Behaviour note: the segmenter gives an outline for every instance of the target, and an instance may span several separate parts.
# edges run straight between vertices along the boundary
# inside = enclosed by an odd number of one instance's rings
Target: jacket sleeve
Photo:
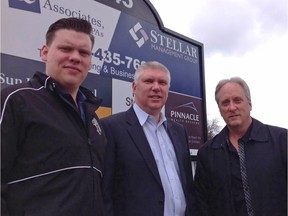
[[[105,121],[101,121],[105,134],[107,138],[108,142],[106,146],[104,161],[103,173],[103,177],[102,188],[104,205],[105,215],[108,216],[114,216],[113,195],[114,180],[115,176],[114,174],[115,172],[115,146],[113,139],[113,135],[110,130],[107,122]]]
[[[21,127],[23,120],[20,109],[21,107],[19,99],[15,98],[12,101],[11,97],[5,97],[5,91],[1,93],[1,152],[1,215],[9,215],[7,206],[8,180],[9,174],[15,161],[17,156],[19,153],[19,145],[18,147],[19,140],[21,140],[26,131]]]
[[[280,140],[281,150],[283,161],[284,170],[286,171],[286,182],[287,180],[287,154],[288,138],[288,129],[284,129],[280,136]]]
[[[205,163],[202,158],[201,156],[203,152],[201,152],[201,148],[200,150],[198,150],[197,158],[197,162],[196,167],[194,181],[195,190],[196,198],[196,204],[199,214],[199,216],[208,216],[210,215],[209,211],[208,196],[209,198],[208,180],[208,176],[205,174],[207,173],[205,170]]]

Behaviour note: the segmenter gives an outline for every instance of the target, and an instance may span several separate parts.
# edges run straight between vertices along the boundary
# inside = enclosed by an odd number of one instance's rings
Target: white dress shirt
[[[136,104],[134,104],[133,107],[139,121],[143,129],[155,159],[157,165],[161,180],[165,195],[164,212],[164,216],[185,216],[186,202],[181,182],[179,176],[179,169],[178,164],[173,145],[171,141],[167,132],[167,120],[165,116],[161,113],[160,121],[157,125],[156,119],[145,112]]]

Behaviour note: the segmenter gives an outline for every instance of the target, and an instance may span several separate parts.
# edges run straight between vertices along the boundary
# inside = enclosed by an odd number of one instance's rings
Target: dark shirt
[[[235,207],[236,215],[239,216],[247,216],[247,212],[245,204],[245,200],[243,188],[242,183],[240,168],[239,158],[238,154],[236,150],[232,145],[230,142],[228,146],[229,152],[229,156],[231,171],[230,176],[231,174],[231,193],[233,200],[234,205]]]
[[[86,125],[86,120],[84,110],[83,104],[86,99],[85,95],[79,90],[77,93],[76,100],[77,102],[77,106],[75,103],[71,95],[66,93],[61,92],[62,95],[76,111],[80,114],[81,118],[85,125]]]
[[[261,123],[261,122],[253,118],[253,124],[251,130],[246,133],[240,140],[245,143],[246,170],[248,175],[248,179],[252,204],[255,216],[287,216],[287,129]],[[235,149],[232,153],[229,147],[227,125],[221,132],[212,139],[208,141],[198,150],[197,157],[197,163],[194,180],[198,208],[202,216],[232,216],[247,215],[244,203],[242,184],[240,180],[240,167],[238,156]],[[239,200],[243,201],[242,206]]]
[[[229,156],[231,175],[231,192],[235,209],[236,213],[237,216],[248,216],[245,200],[244,192],[243,187],[241,175],[239,157],[238,153],[234,146],[232,145],[230,141],[229,140],[228,148],[229,152]],[[250,144],[249,143],[249,139],[252,126],[252,124],[251,124],[245,135],[240,139],[237,141],[243,141],[245,146]]]

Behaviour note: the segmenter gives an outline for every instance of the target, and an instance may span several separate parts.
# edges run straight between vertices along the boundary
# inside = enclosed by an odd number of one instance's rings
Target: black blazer
[[[142,128],[134,111],[133,106],[129,110],[108,117],[101,120],[108,142],[104,161],[103,178],[103,190],[104,202],[107,216],[163,216],[164,212],[164,191],[162,186],[160,177],[154,157]],[[179,166],[180,173],[180,177],[187,203],[186,216],[194,215],[194,199],[192,171],[186,131],[182,125],[168,120],[168,133],[174,146],[175,151]]]

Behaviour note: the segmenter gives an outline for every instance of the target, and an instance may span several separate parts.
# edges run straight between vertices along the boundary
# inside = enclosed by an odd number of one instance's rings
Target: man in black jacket
[[[215,98],[224,121],[226,122],[226,126],[221,132],[199,149],[195,177],[197,203],[202,216],[287,216],[287,129],[264,124],[250,116],[250,112],[252,108],[250,92],[249,88],[245,81],[238,77],[229,79],[221,80],[216,87]]]
[[[189,151],[187,134],[183,126],[168,119],[165,116],[161,111],[167,100],[170,83],[170,72],[165,66],[158,62],[151,61],[140,65],[136,70],[132,87],[135,102],[131,108],[124,112],[118,113],[101,120],[108,139],[107,149],[105,155],[103,182],[103,192],[106,214],[108,216],[196,216],[193,187],[192,171]]]
[[[41,58],[46,64],[46,74],[37,72],[28,83],[11,86],[1,91],[1,214],[15,216],[21,215],[54,216],[103,216],[103,208],[101,186],[102,172],[101,168],[106,140],[95,111],[100,106],[101,100],[96,98],[89,90],[80,86],[87,76],[91,61],[91,52],[94,42],[94,37],[91,33],[92,29],[91,24],[85,20],[74,18],[65,18],[57,21],[50,26],[46,35],[46,43],[41,50]]]

